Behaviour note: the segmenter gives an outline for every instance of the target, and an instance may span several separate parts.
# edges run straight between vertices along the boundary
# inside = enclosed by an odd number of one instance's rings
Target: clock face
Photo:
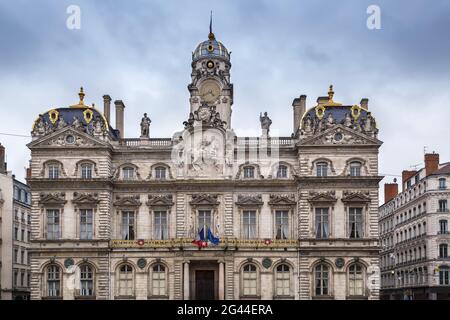
[[[220,94],[220,86],[214,81],[205,81],[202,85],[200,89],[200,96],[203,101],[207,102],[211,102],[216,101]]]

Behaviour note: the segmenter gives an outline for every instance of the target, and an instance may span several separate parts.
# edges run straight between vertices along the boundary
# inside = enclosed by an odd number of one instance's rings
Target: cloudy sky
[[[102,106],[102,94],[110,94],[113,100],[122,99],[125,103],[125,136],[139,137],[139,121],[145,111],[152,119],[151,133],[152,137],[168,137],[181,128],[189,109],[187,84],[190,80],[191,53],[199,42],[207,39],[210,9],[214,12],[213,28],[217,38],[232,52],[232,80],[235,90],[233,126],[238,135],[259,135],[259,113],[267,110],[273,121],[271,132],[288,137],[292,131],[292,99],[306,93],[308,107],[312,107],[318,96],[326,95],[329,84],[334,84],[335,100],[347,104],[358,104],[363,96],[369,98],[369,107],[377,119],[380,130],[379,138],[385,142],[380,151],[380,173],[397,175],[414,165],[423,165],[424,146],[441,154],[441,161],[450,161],[450,108],[450,42],[447,37],[450,26],[450,1],[382,1],[376,0],[312,1],[147,1],[84,1],[78,0],[44,1],[0,0],[0,134],[0,142],[7,147],[8,167],[22,180],[30,153],[25,145],[30,138],[3,135],[8,134],[29,135],[32,123],[38,114],[51,108],[67,106],[78,102],[77,92],[81,84],[86,90],[86,102]],[[66,27],[67,7],[73,4],[81,8],[81,30],[71,30]],[[381,30],[367,29],[367,7],[374,4],[381,8]],[[387,176],[385,181],[390,182],[395,176]]]

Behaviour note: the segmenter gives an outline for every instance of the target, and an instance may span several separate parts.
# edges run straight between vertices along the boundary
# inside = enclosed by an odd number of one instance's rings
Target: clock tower
[[[230,54],[226,48],[221,42],[217,41],[212,30],[212,19],[210,22],[210,31],[207,40],[200,43],[192,54],[192,64],[191,83],[187,86],[190,93],[190,112],[193,113],[202,105],[215,106],[216,110],[219,114],[221,119],[226,122],[225,129],[231,129],[231,107],[233,103],[233,86],[230,80],[230,70],[231,66],[230,59]]]

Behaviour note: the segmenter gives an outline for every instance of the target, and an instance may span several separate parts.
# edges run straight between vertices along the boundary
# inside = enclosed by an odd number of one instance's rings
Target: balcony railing
[[[154,148],[167,148],[172,146],[172,139],[170,138],[153,138],[149,139],[131,138],[126,138],[128,139],[123,139],[119,140],[119,144],[120,146],[131,147],[137,147],[144,146]]]

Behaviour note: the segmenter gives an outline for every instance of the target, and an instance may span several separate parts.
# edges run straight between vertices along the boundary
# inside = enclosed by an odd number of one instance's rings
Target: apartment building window
[[[14,262],[17,263],[18,263],[18,249],[14,249]]]
[[[316,173],[317,177],[326,177],[328,172],[328,164],[325,162],[318,162],[316,166]]]
[[[439,181],[439,189],[446,189],[446,179],[444,178],[440,178]]]
[[[349,237],[352,238],[362,238],[363,236],[363,208],[349,208],[349,220],[348,218],[349,224]]]
[[[438,201],[439,207],[439,212],[447,212],[448,210],[447,201],[445,198],[444,200],[440,200]]]
[[[254,167],[246,166],[248,167],[244,167],[244,178],[254,178]]]
[[[162,180],[166,179],[166,168],[164,167],[158,167],[156,168],[155,169],[155,177],[156,179],[160,179]]]
[[[354,162],[350,163],[350,176],[354,177],[359,176],[361,176],[361,163],[357,162]]]
[[[275,213],[275,227],[276,233],[275,238],[278,239],[288,239],[289,235],[289,215],[287,210],[277,210]]]
[[[58,179],[59,177],[59,165],[53,164],[48,166],[48,178],[51,179]]]
[[[27,241],[29,242],[31,239],[31,231],[27,231]]]
[[[20,199],[19,196],[19,188],[15,186],[14,187],[14,199],[18,200]]]
[[[80,239],[92,239],[93,237],[93,210],[91,209],[80,209]]]
[[[448,221],[446,220],[440,220],[439,223],[440,228],[439,233],[442,234],[448,234]]]
[[[257,234],[256,229],[256,211],[254,210],[244,210],[242,214],[242,235],[244,239],[252,239],[256,238]]]
[[[31,214],[28,214],[27,217],[27,222],[29,226],[31,223]]]
[[[121,227],[122,239],[127,240],[134,240],[135,238],[135,213],[132,211],[123,211],[122,214],[122,223]]]
[[[93,165],[91,164],[86,163],[81,165],[81,178],[84,179],[91,179],[92,177]]]
[[[13,276],[13,285],[15,288],[18,284],[18,272],[16,271],[14,271]]]
[[[439,247],[439,257],[442,258],[447,258],[448,256],[448,245],[446,244],[440,244]]]
[[[287,166],[284,165],[280,165],[278,168],[277,173],[277,178],[287,178]]]
[[[315,211],[315,228],[316,238],[319,239],[327,239],[329,236],[329,208],[316,208]]]
[[[25,263],[25,252],[23,248],[20,253],[21,259],[20,258],[20,263],[23,264]]]
[[[86,264],[85,264],[81,266],[80,271],[80,295],[83,296],[93,296],[94,292],[94,281],[93,270],[91,266]]]
[[[21,273],[20,282],[20,286],[23,287],[24,287],[25,279],[25,273],[23,270]]]
[[[329,295],[329,280],[330,282],[329,267],[324,264],[320,264],[315,267],[314,277],[315,283],[315,295],[318,296]]]
[[[21,241],[26,241],[25,236],[25,230],[23,229],[21,229]]]
[[[47,296],[50,297],[59,297],[60,295],[60,282],[61,274],[60,268],[56,265],[49,265],[47,269]]]
[[[59,210],[52,209],[48,209],[47,212],[47,239],[59,239],[60,237],[60,214]]]
[[[159,240],[163,240],[168,239],[168,226],[167,215],[167,211],[155,211],[154,214],[154,238]]]
[[[14,230],[14,240],[19,240],[18,236],[19,238],[19,232],[18,234],[19,230],[18,227],[15,227]]]
[[[27,287],[30,288],[31,286],[31,274],[29,273],[27,273]]]
[[[446,266],[442,266],[440,267],[439,268],[439,284],[442,285],[450,285],[450,267]]]

